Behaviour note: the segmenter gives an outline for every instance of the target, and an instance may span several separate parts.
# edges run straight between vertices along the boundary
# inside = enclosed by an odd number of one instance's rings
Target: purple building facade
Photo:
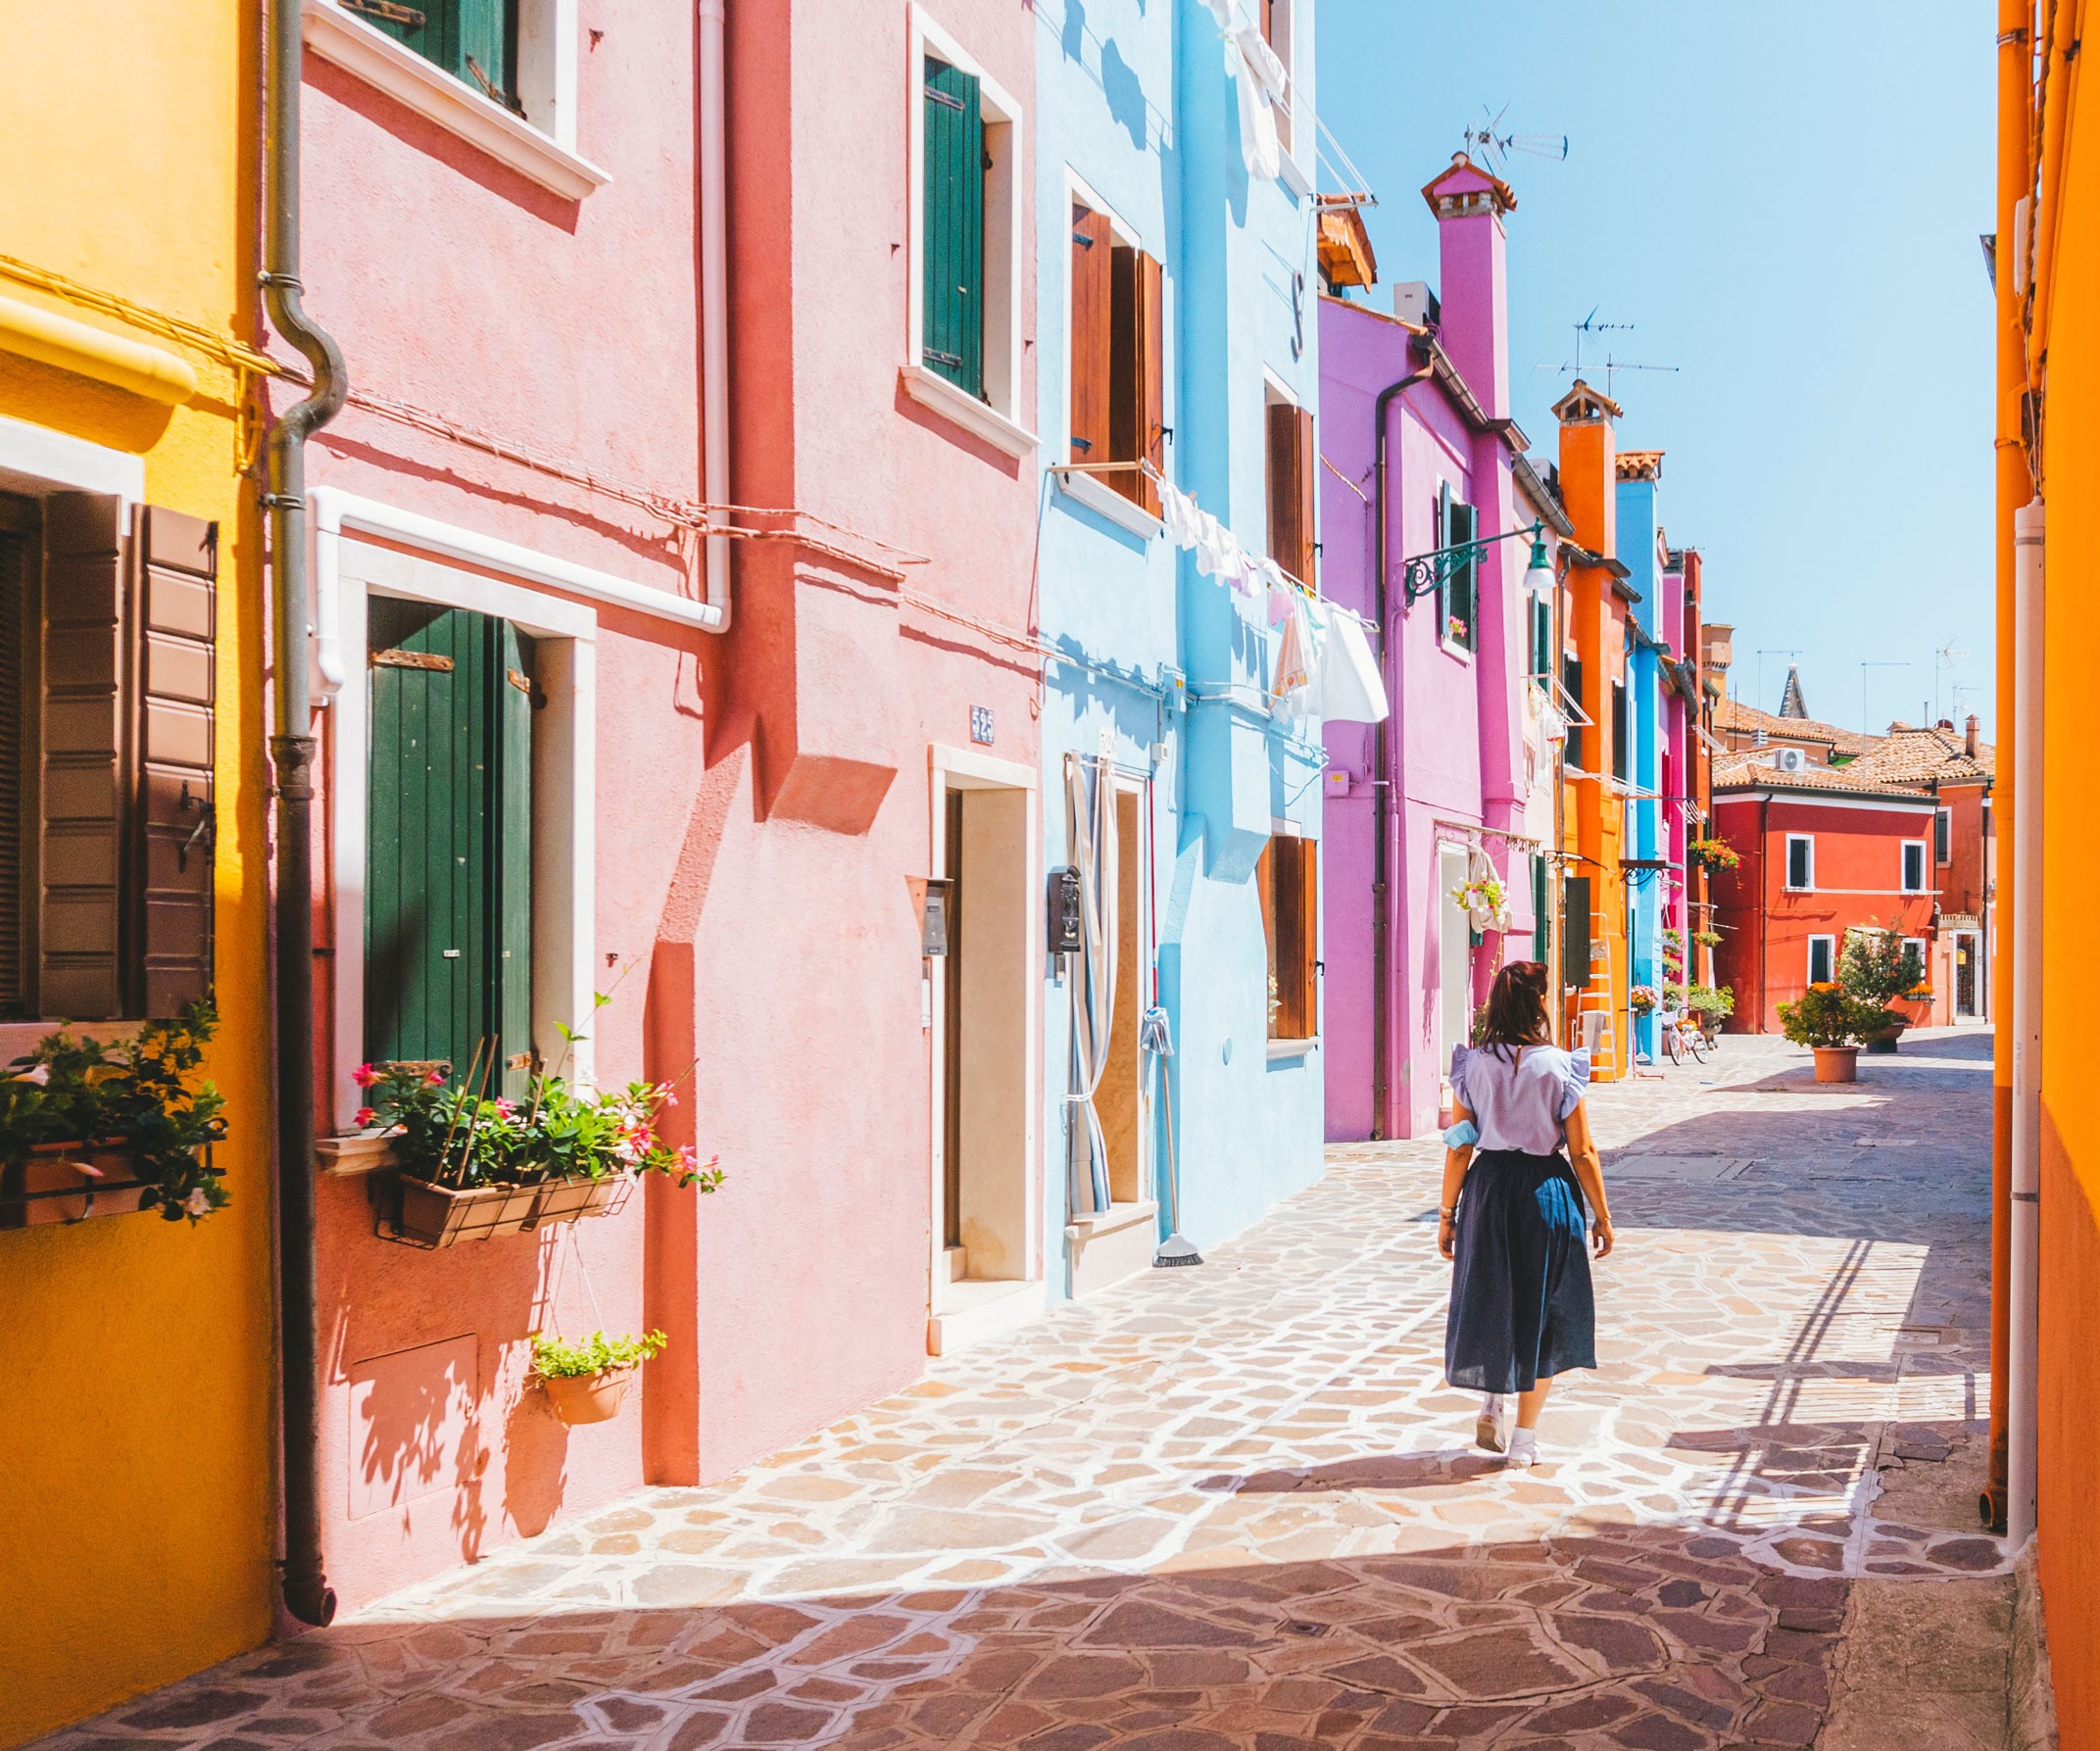
[[[1420,283],[1395,288],[1392,314],[1330,295],[1320,305],[1324,594],[1382,627],[1381,656],[1392,714],[1383,725],[1334,724],[1327,731],[1325,914],[1327,1127],[1332,1141],[1416,1136],[1438,1126],[1450,1055],[1501,960],[1533,954],[1540,844],[1538,759],[1527,744],[1527,678],[1543,645],[1538,607],[1521,583],[1531,545],[1520,536],[1480,549],[1468,564],[1457,550],[1531,526],[1536,511],[1517,491],[1524,437],[1509,420],[1504,217],[1516,204],[1507,186],[1461,156],[1422,192],[1440,220],[1441,302]],[[1507,908],[1500,925],[1481,931],[1449,896],[1467,880],[1491,873],[1503,883]],[[1407,560],[1442,552],[1446,562],[1411,568]]]

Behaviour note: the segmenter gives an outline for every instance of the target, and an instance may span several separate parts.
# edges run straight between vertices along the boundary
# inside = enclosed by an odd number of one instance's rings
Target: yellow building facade
[[[242,476],[255,388],[240,363],[256,333],[258,33],[254,8],[213,0],[72,0],[64,5],[6,4],[0,94],[0,540],[9,545],[32,660],[0,685],[23,690],[12,716],[26,725],[24,842],[50,841],[52,674],[51,620],[71,575],[52,563],[59,530],[101,518],[115,534],[111,577],[140,579],[174,547],[184,590],[212,612],[183,689],[208,769],[176,804],[217,818],[200,897],[212,900],[204,949],[223,1022],[206,1068],[227,1098],[228,1137],[214,1153],[231,1203],[193,1225],[145,1211],[68,1222],[29,1219],[27,1203],[0,1204],[0,1314],[13,1377],[0,1415],[12,1502],[0,1570],[0,1620],[8,1624],[0,1745],[14,1745],[265,1640],[272,1624],[272,1348],[263,700],[265,573],[256,487]],[[57,1020],[98,1013],[81,1031],[107,1038],[152,1006],[146,971],[114,1005],[68,1002],[52,856],[33,864],[0,935],[27,943],[24,980],[0,1024],[0,1056],[15,1057]],[[150,818],[144,731],[129,774],[138,820]],[[151,624],[127,634],[143,674],[158,649]]]

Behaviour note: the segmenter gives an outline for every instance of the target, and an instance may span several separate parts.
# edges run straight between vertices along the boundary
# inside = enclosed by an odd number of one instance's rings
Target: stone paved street
[[[1337,1147],[1326,1179],[1198,1269],[1156,1273],[1005,1341],[935,1363],[920,1385],[713,1488],[656,1490],[446,1577],[325,1632],[240,1659],[46,1742],[54,1751],[157,1744],[525,1751],[536,1746],[1024,1746],[1029,1751],[1294,1751],[1298,1747],[1813,1745],[1828,1722],[1859,1595],[1999,1585],[2000,1551],[1974,1524],[1987,1363],[1989,1039],[1976,1032],[1908,1038],[1899,1058],[1864,1058],[1857,1088],[1817,1090],[1803,1051],[1732,1037],[1713,1061],[1593,1095],[1622,1245],[1600,1272],[1600,1371],[1572,1379],[1547,1412],[1540,1468],[1507,1475],[1470,1447],[1473,1399],[1440,1386],[1443,1270],[1432,1246],[1438,1152],[1422,1144]],[[1992,1745],[1993,1671],[1984,1648],[1908,1747]]]

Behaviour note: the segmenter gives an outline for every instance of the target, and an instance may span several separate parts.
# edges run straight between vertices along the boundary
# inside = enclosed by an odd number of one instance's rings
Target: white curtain
[[[1106,763],[1066,755],[1067,845],[1081,880],[1083,951],[1068,978],[1072,1023],[1072,1090],[1066,1100],[1067,1168],[1071,1210],[1077,1215],[1107,1208],[1110,1200],[1106,1145],[1094,1101],[1107,1063],[1113,1019],[1118,931],[1118,857],[1113,779]]]

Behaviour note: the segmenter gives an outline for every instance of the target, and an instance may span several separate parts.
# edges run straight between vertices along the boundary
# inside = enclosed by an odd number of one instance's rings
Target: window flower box
[[[87,1146],[67,1142],[32,1144],[25,1160],[6,1169],[0,1180],[0,1226],[31,1227],[56,1223],[75,1223],[93,1217],[135,1213],[146,1207],[142,1199],[148,1184],[138,1177],[138,1161],[120,1140]]]
[[[523,1232],[532,1221],[539,1189],[506,1184],[454,1188],[403,1174],[398,1182],[398,1202],[394,1219],[395,1237],[433,1249]]]

